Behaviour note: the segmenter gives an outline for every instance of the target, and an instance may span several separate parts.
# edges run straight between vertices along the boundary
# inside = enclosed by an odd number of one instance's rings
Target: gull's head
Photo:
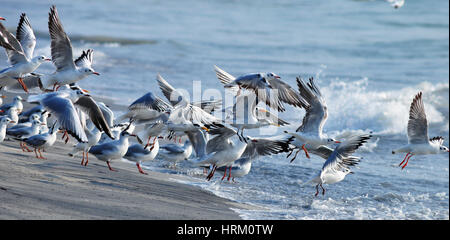
[[[268,72],[270,73],[266,73],[266,77],[270,80],[276,79],[280,79],[280,77],[276,74],[272,72]]]
[[[33,113],[30,118],[31,121],[35,120],[39,120],[40,118],[39,114]]]
[[[101,75],[93,69],[89,67],[84,67],[79,70],[79,71],[83,73],[85,75],[90,75],[94,74],[97,75]]]
[[[440,150],[440,152],[444,152],[445,153],[446,152],[450,152],[449,148],[445,146],[440,146],[439,152]]]
[[[41,121],[37,119],[36,119],[31,122],[32,124],[32,126],[41,125]]]
[[[35,57],[31,60],[36,63],[41,64],[47,61],[51,61],[52,60],[42,55],[40,55]]]
[[[0,122],[3,126],[3,124],[7,124],[11,122],[11,123],[15,123],[16,122],[12,121],[13,120],[7,117],[2,117],[4,118],[1,118]]]
[[[351,170],[347,168],[343,170],[344,174],[346,175],[350,174],[354,174],[355,173],[351,171]]]
[[[326,141],[327,144],[341,143],[341,141],[336,140],[332,138],[328,138]]]
[[[14,99],[16,101],[21,101],[24,99],[20,96],[15,96]]]

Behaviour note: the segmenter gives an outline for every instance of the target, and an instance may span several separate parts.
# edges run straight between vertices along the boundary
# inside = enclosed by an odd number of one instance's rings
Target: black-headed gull
[[[183,146],[182,146],[175,144],[168,144],[160,146],[160,150],[158,154],[158,157],[160,157],[164,160],[173,163],[173,168],[175,168],[177,163],[181,161],[186,160],[190,157],[193,151],[193,146],[191,142],[192,141],[186,140]]]
[[[279,111],[286,111],[282,103],[282,102],[301,108],[306,104],[300,95],[289,85],[281,80],[279,76],[271,72],[265,73],[255,73],[243,75],[237,78],[228,73],[216,66],[214,66],[217,78],[223,83],[225,88],[233,89],[238,88],[236,95],[240,95],[240,90],[241,88],[253,91],[261,101],[265,102],[270,107]],[[277,95],[277,99],[273,98]]]
[[[7,129],[6,134],[16,140],[20,141],[20,146],[22,150],[23,151],[27,150],[29,152],[33,151],[31,150],[25,145],[24,140],[32,136],[39,134],[40,128],[42,124],[38,119],[32,121],[32,125],[29,127],[24,127],[16,129],[11,130]]]
[[[291,143],[298,148],[297,152],[291,161],[292,162],[295,158],[300,150],[304,151],[307,158],[310,158],[307,149],[316,149],[323,145],[328,145],[336,143],[340,143],[341,142],[323,135],[323,126],[327,120],[328,114],[327,106],[325,101],[313,78],[310,78],[308,83],[306,83],[299,77],[297,77],[297,82],[301,96],[306,100],[308,104],[305,108],[306,112],[301,125],[295,132],[284,131],[288,134],[291,135],[296,139]]]
[[[57,121],[55,121],[52,127],[49,132],[34,135],[30,137],[22,139],[28,145],[34,148],[34,153],[35,151],[36,158],[43,159],[47,159],[42,155],[41,150],[46,150],[44,149],[50,147],[55,143],[56,139],[56,133],[58,132],[55,126],[57,123]],[[39,157],[37,153],[37,152],[39,152]]]
[[[16,96],[15,96],[12,102],[7,104],[2,105],[0,108],[0,113],[5,113],[7,112],[9,108],[14,107],[17,109],[19,115],[23,110],[23,105],[22,100],[24,99],[20,96],[18,95]]]
[[[110,171],[118,171],[111,168],[110,163],[114,160],[118,160],[122,158],[126,153],[128,149],[129,143],[129,137],[135,135],[128,133],[128,127],[121,132],[119,139],[100,144],[93,146],[89,149],[89,153],[93,154],[97,159],[106,162]],[[127,126],[131,126],[131,122],[130,124]]]
[[[319,185],[322,189],[322,194],[325,195],[325,188],[323,188],[323,184],[331,184],[339,182],[343,180],[348,174],[353,173],[349,167],[358,164],[360,160],[360,158],[349,156],[352,154],[369,139],[371,138],[371,135],[367,134],[357,136],[353,136],[341,143],[331,152],[326,148],[318,148],[322,155],[328,155],[327,159],[323,165],[321,170],[310,180],[305,184],[312,183],[316,184],[316,191],[315,196],[317,196],[319,192],[318,189]]]
[[[8,117],[6,116],[2,116],[4,117],[0,117],[0,143],[4,141],[6,134],[7,125],[11,122],[13,121]]]
[[[444,138],[440,136],[429,139],[428,134],[428,125],[423,102],[422,97],[422,92],[419,92],[414,98],[411,104],[409,114],[409,119],[407,128],[408,144],[392,151],[392,154],[399,153],[407,153],[403,161],[399,165],[400,167],[403,163],[402,170],[406,167],[408,163],[410,158],[414,155],[423,155],[445,153],[449,153],[449,147],[443,146]]]
[[[72,150],[68,155],[72,157],[74,157],[77,153],[82,152],[82,158],[81,165],[87,166],[89,159],[89,149],[93,146],[97,144],[100,140],[102,133],[98,128],[94,127],[92,129],[88,129],[86,126],[84,130],[89,142],[79,142],[75,144]]]
[[[266,156],[273,155],[289,151],[289,142],[292,140],[286,139],[275,139],[257,138],[253,138],[248,142],[244,152],[239,159],[235,161],[229,166],[220,167],[215,171],[224,172],[222,179],[223,181],[228,169],[228,177],[227,179],[229,182],[231,177],[234,183],[234,177],[242,177],[248,174],[251,170],[252,162],[261,156]]]
[[[276,126],[281,126],[288,125],[289,123],[279,118],[274,114],[262,108],[257,107],[257,99],[256,95],[252,92],[246,92],[237,96],[234,105],[222,110],[225,114],[225,122],[238,129],[237,132],[238,136],[244,139],[244,129],[251,129],[258,128],[271,125]]]
[[[148,146],[144,147],[140,144],[134,144],[128,147],[126,154],[122,157],[130,161],[135,162],[139,172],[146,175],[148,174],[142,170],[141,165],[143,162],[147,161],[151,161],[157,156],[159,149],[159,142],[157,137],[152,147],[148,147]]]
[[[53,86],[53,90],[58,88],[55,87],[77,82],[92,74],[99,75],[92,67],[93,55],[92,57],[93,51],[92,49],[85,50],[80,57],[74,61],[71,42],[69,38],[64,30],[56,8],[54,5],[50,8],[48,26],[51,39],[51,49],[52,61],[56,67],[56,72],[49,75],[45,75],[40,77],[42,88],[46,89],[49,87]]]
[[[0,23],[0,45],[5,48],[11,66],[0,71],[0,87],[2,87],[19,82],[25,92],[28,92],[28,88],[24,83],[22,79],[24,75],[34,72],[40,65],[46,61],[50,61],[50,59],[42,55],[33,57],[33,53],[36,45],[36,39],[30,23],[25,13],[21,14],[15,37]]]

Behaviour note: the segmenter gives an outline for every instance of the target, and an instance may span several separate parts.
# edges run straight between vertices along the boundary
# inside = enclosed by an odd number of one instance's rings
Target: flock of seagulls
[[[293,162],[301,150],[308,159],[312,153],[325,159],[323,166],[308,183],[315,184],[317,196],[320,188],[325,195],[323,184],[332,184],[344,180],[345,176],[352,173],[351,167],[359,163],[362,157],[351,155],[372,137],[370,133],[355,135],[343,140],[337,140],[329,137],[322,131],[328,117],[327,103],[313,77],[306,81],[297,76],[297,90],[285,82],[276,74],[271,72],[251,73],[235,77],[214,65],[215,74],[225,90],[234,93],[233,106],[223,107],[221,100],[191,102],[158,73],[155,80],[166,100],[151,91],[134,101],[122,115],[115,117],[113,111],[105,104],[97,101],[78,85],[79,81],[91,75],[100,75],[93,68],[93,49],[87,49],[74,61],[70,39],[65,32],[56,8],[52,6],[49,13],[48,25],[51,41],[51,59],[41,56],[32,57],[36,39],[26,14],[21,14],[15,37],[0,22],[0,44],[6,51],[10,66],[0,71],[0,86],[3,90],[22,89],[27,93],[30,87],[42,90],[40,94],[28,95],[26,101],[37,106],[24,111],[21,97],[17,96],[9,103],[0,102],[0,143],[7,139],[18,142],[23,152],[35,152],[36,158],[45,159],[41,151],[52,147],[60,132],[66,145],[72,136],[76,142],[68,155],[74,157],[82,153],[81,165],[87,167],[90,153],[99,161],[104,161],[111,171],[116,171],[110,164],[123,158],[135,163],[140,174],[147,174],[141,167],[142,163],[158,158],[173,163],[174,168],[178,162],[187,161],[191,166],[203,168],[208,182],[218,172],[223,173],[222,180],[234,181],[234,177],[242,177],[250,172],[252,162],[260,157],[285,153]],[[420,91],[411,102],[408,126],[408,145],[392,151],[392,153],[407,153],[400,165],[403,170],[412,156],[448,152],[448,148],[443,145],[443,137],[428,138],[427,119]],[[284,126],[290,124],[279,118],[276,113],[286,111],[287,106],[306,110],[301,124],[295,132],[285,131],[282,135],[267,137],[252,137],[245,134],[244,129],[255,129],[267,126]],[[51,61],[57,69],[53,74],[45,75],[33,72],[45,61]],[[217,117],[214,112],[222,114],[222,118]]]

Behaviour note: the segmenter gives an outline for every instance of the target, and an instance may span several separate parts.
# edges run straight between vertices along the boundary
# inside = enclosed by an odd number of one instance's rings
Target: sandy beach
[[[80,155],[73,159],[67,155],[75,141],[72,137],[66,145],[61,139],[61,134],[58,134],[58,139],[54,146],[43,153],[45,160],[35,158],[34,152],[22,152],[17,141],[7,140],[0,144],[0,219],[148,219],[163,220],[178,219],[182,220],[197,219],[240,219],[239,215],[230,208],[247,208],[247,206],[218,197],[202,189],[176,182],[172,179],[183,177],[165,173],[154,172],[147,170],[148,175],[139,174],[135,166],[126,162],[116,161],[112,163],[112,167],[118,170],[118,172],[109,171],[106,163],[99,161],[93,156],[89,156],[89,163],[87,167],[80,165]],[[15,94],[6,93],[7,97],[4,102],[9,102]],[[24,110],[29,109],[30,105],[24,102]],[[26,99],[26,95],[20,94]]]

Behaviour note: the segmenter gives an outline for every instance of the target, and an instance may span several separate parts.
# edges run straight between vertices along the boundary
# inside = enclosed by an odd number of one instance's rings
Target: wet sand
[[[187,219],[240,219],[239,215],[231,209],[250,208],[249,206],[218,197],[200,188],[179,183],[173,180],[184,176],[146,170],[148,175],[139,174],[134,165],[118,160],[111,164],[118,172],[109,171],[106,163],[98,160],[93,155],[89,155],[89,163],[86,167],[80,165],[81,155],[74,158],[67,155],[75,143],[73,137],[66,145],[61,139],[61,134],[58,134],[58,139],[54,146],[43,153],[45,160],[35,158],[34,152],[23,152],[19,146],[19,141],[6,140],[0,144],[0,219],[150,219],[154,220]],[[3,102],[10,102],[15,94],[2,93],[8,96]],[[24,110],[29,109],[30,105],[24,102]]]

